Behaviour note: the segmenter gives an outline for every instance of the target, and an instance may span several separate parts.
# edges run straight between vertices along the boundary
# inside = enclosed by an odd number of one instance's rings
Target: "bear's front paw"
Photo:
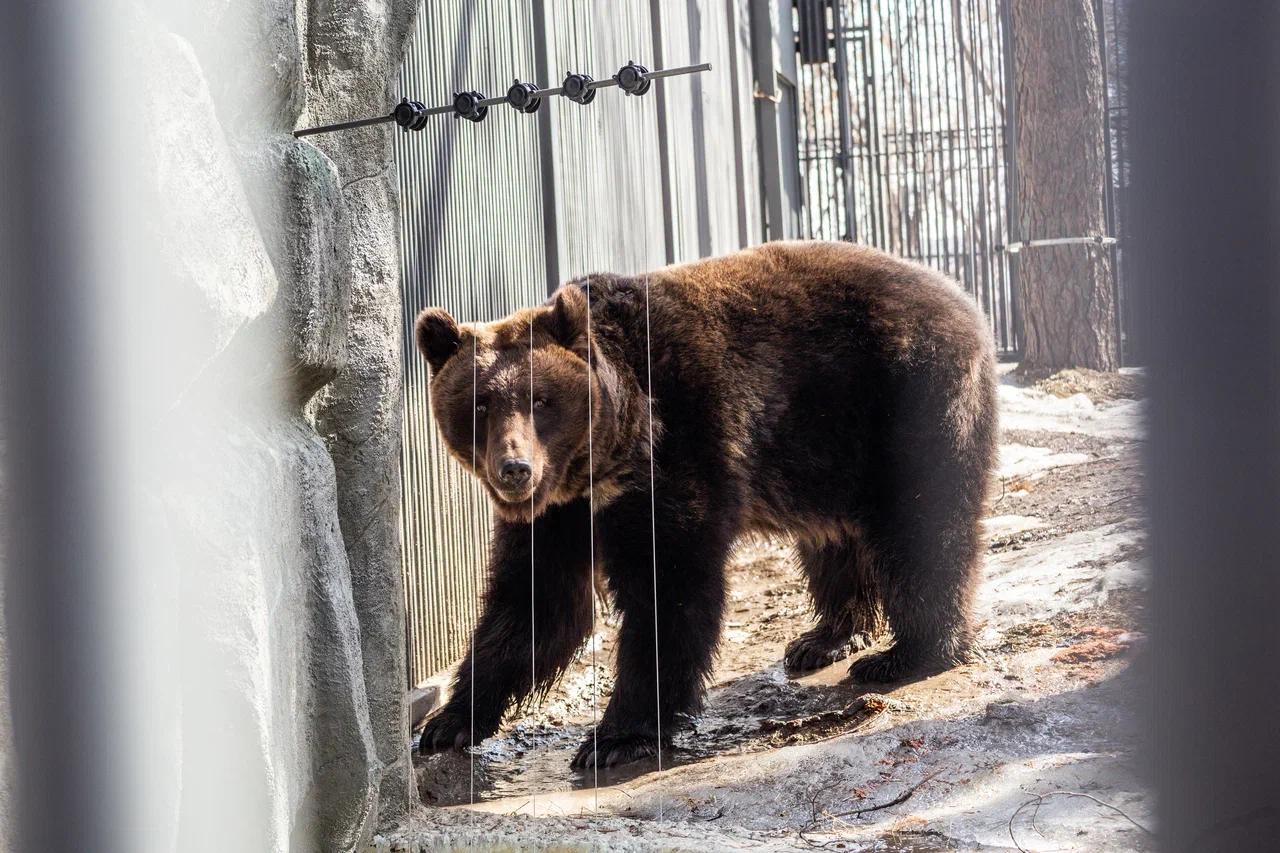
[[[576,769],[588,769],[597,764],[601,767],[612,767],[630,763],[657,755],[658,751],[658,739],[650,735],[640,734],[611,734],[599,733],[596,737],[588,738],[578,750],[570,766]]]
[[[855,661],[849,668],[849,675],[853,681],[874,684],[895,682],[902,679],[912,668],[902,655],[894,654],[892,649],[887,652],[876,653],[865,656]]]
[[[784,656],[784,665],[787,671],[793,673],[802,673],[821,669],[847,657],[850,652],[851,642],[847,639],[835,636],[822,625],[803,634],[787,645]]]
[[[461,714],[445,708],[428,720],[420,736],[419,749],[420,754],[428,754],[449,749],[461,749],[472,744],[472,722],[469,714]],[[476,728],[477,741],[482,733]]]

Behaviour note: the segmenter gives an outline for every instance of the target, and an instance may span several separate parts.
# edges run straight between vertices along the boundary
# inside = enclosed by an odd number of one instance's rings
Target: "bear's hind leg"
[[[851,677],[862,682],[889,682],[937,672],[968,661],[972,644],[970,619],[975,591],[981,576],[981,544],[979,521],[985,509],[988,470],[994,444],[983,424],[971,443],[958,442],[936,426],[943,418],[926,412],[919,420],[904,418],[903,434],[911,437],[888,456],[882,482],[885,491],[869,530],[876,553],[876,581],[884,611],[896,642],[889,650],[857,659],[850,668]]]
[[[888,650],[862,657],[851,665],[850,674],[854,680],[871,683],[885,683],[937,672],[968,661],[971,645],[970,612],[980,569],[979,537],[976,516],[956,506],[945,512],[940,506],[936,513],[922,512],[908,529],[897,531],[898,538],[886,546],[879,562],[881,600],[895,642]]]
[[[805,574],[819,624],[788,644],[784,657],[786,671],[797,673],[819,669],[845,658],[853,651],[869,648],[884,629],[884,622],[872,572],[869,549],[861,542],[815,544],[801,540],[796,545],[798,558]]]

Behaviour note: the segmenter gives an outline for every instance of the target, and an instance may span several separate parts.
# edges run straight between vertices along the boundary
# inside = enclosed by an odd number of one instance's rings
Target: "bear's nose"
[[[524,458],[506,459],[501,465],[499,472],[500,479],[504,485],[514,487],[523,486],[529,482],[532,472],[531,462]]]

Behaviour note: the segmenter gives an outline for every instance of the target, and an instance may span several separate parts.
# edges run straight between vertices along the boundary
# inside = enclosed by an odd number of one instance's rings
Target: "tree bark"
[[[1104,85],[1094,0],[1010,0],[1015,89],[1018,227],[1015,240],[1108,236],[1104,193],[1106,170],[1104,123]],[[1025,340],[1023,368],[1058,370],[1077,366],[1112,372],[1120,367],[1120,342],[1116,319],[1112,264],[1108,247],[1092,244],[1026,247],[1016,257]]]

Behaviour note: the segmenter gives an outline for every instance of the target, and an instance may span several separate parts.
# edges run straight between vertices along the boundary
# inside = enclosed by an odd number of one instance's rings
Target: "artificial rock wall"
[[[145,237],[162,261],[161,299],[186,321],[167,340],[162,364],[141,365],[160,404],[138,421],[154,427],[145,492],[155,507],[153,541],[168,540],[174,571],[159,594],[172,605],[142,617],[179,651],[153,665],[157,717],[178,723],[156,726],[157,757],[145,776],[166,818],[155,832],[181,850],[358,850],[379,823],[389,823],[408,810],[410,791],[398,513],[401,391],[399,261],[390,133],[386,126],[301,142],[290,135],[296,127],[389,111],[398,64],[417,4],[408,0],[206,0],[175,5],[154,0],[129,6],[130,61],[139,72],[143,97],[136,137],[156,214]]]

